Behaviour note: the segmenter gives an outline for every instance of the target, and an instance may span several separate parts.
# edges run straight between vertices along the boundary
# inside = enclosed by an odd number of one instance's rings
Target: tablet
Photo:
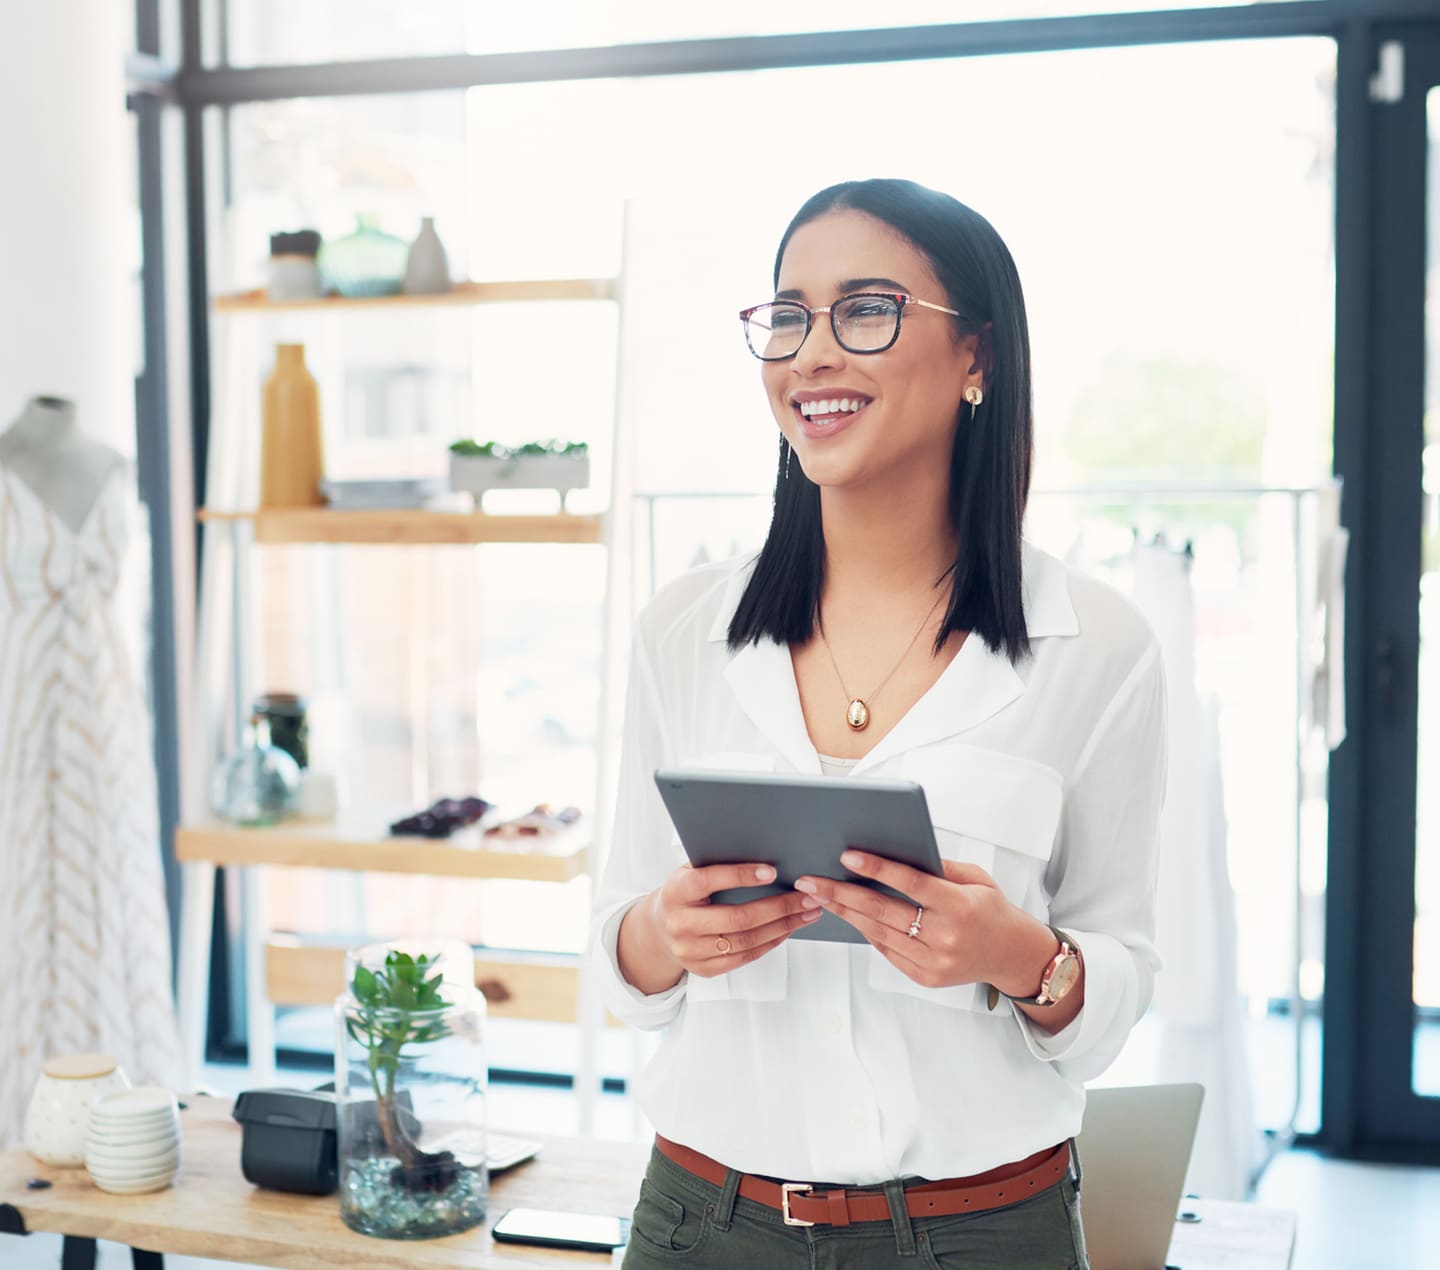
[[[839,855],[849,846],[891,858],[936,876],[944,875],[923,788],[912,782],[881,779],[816,777],[770,773],[661,769],[654,772],[657,786],[689,859],[696,866],[730,863],[770,863],[778,871],[775,883],[716,892],[715,903],[734,904],[791,891],[796,878],[810,875],[863,884],[914,903],[890,888],[861,878],[841,865]],[[795,931],[789,938],[856,943],[866,942],[860,932],[833,913],[825,912],[816,922]]]

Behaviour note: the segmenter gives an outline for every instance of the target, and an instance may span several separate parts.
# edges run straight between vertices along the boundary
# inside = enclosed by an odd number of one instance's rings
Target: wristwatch
[[[1056,1004],[1066,997],[1078,982],[1081,968],[1079,951],[1072,939],[1062,931],[1052,925],[1048,927],[1059,943],[1059,949],[1043,970],[1038,994],[1031,997],[1010,997],[1004,993],[1009,999],[1018,1003],[1045,1007]]]

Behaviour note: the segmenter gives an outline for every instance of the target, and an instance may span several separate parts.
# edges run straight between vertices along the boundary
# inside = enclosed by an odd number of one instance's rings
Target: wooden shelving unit
[[[183,799],[187,821],[176,831],[175,850],[186,871],[179,950],[181,1023],[189,1081],[199,1081],[206,1040],[206,1010],[217,869],[232,871],[242,900],[246,1022],[251,1080],[259,1087],[274,1081],[275,1004],[322,1004],[333,997],[344,951],[292,944],[268,929],[267,875],[270,868],[311,868],[412,876],[520,880],[563,884],[594,872],[593,829],[607,814],[601,781],[585,826],[552,836],[514,840],[486,837],[478,826],[443,840],[387,836],[382,808],[342,809],[337,824],[291,821],[266,829],[243,829],[209,818],[202,771],[241,730],[255,677],[253,546],[277,544],[365,544],[404,547],[487,544],[551,544],[599,546],[593,561],[606,572],[606,613],[599,630],[601,667],[614,662],[613,638],[623,625],[614,606],[629,543],[626,517],[599,513],[514,514],[422,509],[256,508],[242,468],[253,459],[237,428],[238,401],[253,388],[266,316],[334,314],[336,347],[344,343],[347,315],[374,310],[380,323],[393,322],[411,310],[435,310],[458,317],[466,305],[593,302],[623,303],[623,269],[613,277],[464,282],[445,294],[271,301],[262,290],[210,297],[230,376],[219,376],[206,486],[213,505],[196,514],[212,531],[204,535],[195,732],[206,755],[191,766]],[[579,959],[506,953],[487,969],[508,1016],[580,1022],[581,1124],[591,1127],[600,1083],[596,1038],[606,1016],[593,993],[581,994]],[[612,416],[615,506],[627,507],[631,460],[618,397]],[[601,674],[598,774],[605,773],[604,745],[612,734],[608,669]]]
[[[252,521],[257,544],[320,543],[392,545],[519,543],[598,544],[603,541],[604,517],[598,514],[500,515],[478,512],[449,512],[415,509],[338,510],[321,508],[244,511],[200,510],[197,518],[208,523]]]
[[[335,295],[311,299],[282,301],[270,300],[262,289],[212,297],[215,312],[228,313],[304,310],[335,311],[346,309],[394,309],[518,302],[614,300],[618,294],[615,279],[556,279],[458,283],[450,292],[431,295],[408,295],[402,294],[352,298]]]
[[[181,861],[225,865],[301,867],[437,876],[567,882],[584,874],[588,863],[587,835],[575,831],[539,838],[510,840],[488,837],[473,827],[441,840],[385,835],[383,822],[352,819],[338,823],[285,822],[268,828],[243,828],[216,821],[181,827],[176,834],[176,856]]]

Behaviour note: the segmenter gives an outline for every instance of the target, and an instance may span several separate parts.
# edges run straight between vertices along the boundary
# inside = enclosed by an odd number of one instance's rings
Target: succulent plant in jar
[[[488,1194],[485,1148],[484,998],[474,987],[473,956],[466,945],[447,940],[442,951],[414,952],[390,943],[353,950],[347,958],[348,991],[336,1002],[339,1028],[336,1065],[342,1219],[356,1231],[388,1238],[430,1238],[466,1229],[484,1221]]]

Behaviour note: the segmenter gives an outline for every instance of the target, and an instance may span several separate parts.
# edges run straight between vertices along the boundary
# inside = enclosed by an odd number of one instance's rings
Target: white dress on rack
[[[1259,1161],[1261,1138],[1253,1116],[1244,1006],[1238,985],[1236,905],[1227,867],[1227,830],[1221,774],[1217,703],[1200,697],[1196,686],[1194,604],[1187,557],[1168,548],[1136,545],[1132,597],[1156,630],[1165,662],[1169,712],[1169,772],[1160,828],[1156,945],[1164,962],[1151,1008],[1154,1082],[1201,1082],[1206,1092],[1186,1181],[1186,1190],[1214,1199],[1246,1199],[1249,1174]]]
[[[78,530],[70,529],[15,473],[0,465],[0,880],[0,934],[6,956],[0,991],[0,1150],[19,1146],[26,1104],[44,1059],[59,1052],[98,1051],[116,1056],[133,1083],[175,1084],[180,1070],[171,984],[171,951],[161,861],[150,723],[118,607],[127,542],[137,513],[128,466],[117,467]]]

